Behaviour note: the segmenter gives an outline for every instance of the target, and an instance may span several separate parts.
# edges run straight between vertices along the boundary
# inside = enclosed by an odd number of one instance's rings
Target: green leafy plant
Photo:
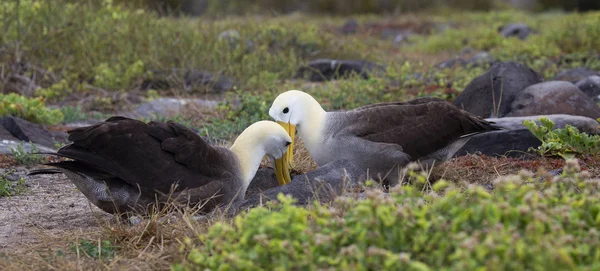
[[[22,118],[35,123],[46,124],[59,124],[63,119],[63,113],[58,109],[50,109],[46,107],[42,98],[28,98],[18,94],[12,93],[7,94],[0,94],[0,116],[13,116]]]
[[[107,240],[103,240],[93,241],[85,239],[77,243],[73,243],[69,245],[70,250],[78,255],[82,254],[86,256],[91,258],[102,259],[110,259],[114,258],[117,247]]]
[[[26,188],[25,183],[25,178],[21,177],[15,182],[10,180],[7,178],[8,174],[9,174],[15,171],[14,170],[12,171],[8,171],[4,173],[4,174],[0,176],[0,197],[3,197],[19,195],[25,192]]]
[[[47,158],[42,155],[35,154],[41,152],[34,143],[29,143],[31,147],[30,151],[25,150],[22,143],[19,143],[16,147],[12,148],[11,146],[11,152],[14,157],[17,164],[24,165],[32,165],[41,164],[47,162]]]
[[[571,157],[575,154],[592,155],[596,155],[600,154],[600,136],[596,135],[591,135],[581,132],[575,127],[567,124],[564,128],[554,129],[554,122],[547,118],[543,117],[538,119],[540,125],[538,126],[535,121],[529,120],[524,121],[523,125],[528,128],[530,132],[538,138],[543,143],[535,150],[542,155],[556,155],[564,157]]]
[[[582,171],[577,160],[568,160],[561,175],[554,180],[527,172],[501,178],[496,181],[493,194],[478,185],[458,185],[441,180],[424,190],[417,174],[413,176],[417,182],[392,188],[389,194],[377,189],[367,189],[363,200],[348,196],[339,198],[330,205],[315,204],[306,208],[295,205],[291,198],[280,195],[277,203],[253,209],[236,217],[234,221],[217,223],[196,239],[189,238],[184,241],[188,254],[186,261],[174,266],[174,270],[314,270],[320,269],[375,270],[543,270],[553,269],[586,270],[600,268],[600,233],[597,226],[600,215],[599,182],[591,179],[589,172]]]

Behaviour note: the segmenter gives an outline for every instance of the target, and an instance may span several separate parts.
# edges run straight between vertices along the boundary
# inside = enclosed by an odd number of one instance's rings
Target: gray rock
[[[510,110],[510,106],[516,95],[525,88],[529,86],[543,81],[543,77],[538,74],[530,68],[522,64],[514,62],[499,62],[492,65],[488,71],[472,80],[456,98],[453,102],[453,104],[474,114],[483,117],[504,117]]]
[[[491,54],[487,52],[479,52],[469,59],[465,65],[469,66],[477,66],[485,64],[491,64],[495,61]]]
[[[32,123],[26,120],[17,117],[7,116],[0,119],[0,123],[4,128],[7,131],[15,138],[21,141],[30,142],[50,148],[54,148],[55,143],[68,143],[67,134],[63,132],[49,131],[45,129],[41,125]]]
[[[557,169],[556,169],[548,171],[548,173],[552,176],[558,176],[562,174],[563,173],[563,169],[561,168]]]
[[[449,60],[444,61],[436,65],[436,68],[440,69],[451,68],[458,65],[461,66],[465,66],[474,67],[482,65],[488,65],[494,63],[493,57],[487,52],[479,52],[470,58],[458,57],[453,58]]]
[[[510,24],[506,26],[499,28],[499,30],[500,34],[507,38],[510,37],[517,37],[522,40],[524,40],[531,34],[535,33],[535,31],[533,30],[528,26],[525,24],[519,23],[517,24]]]
[[[527,129],[520,129],[516,130],[500,130],[487,132],[471,136],[467,143],[461,148],[453,154],[453,157],[463,156],[469,154],[483,154],[489,156],[524,157],[532,157],[532,155],[528,153],[530,147],[536,148],[542,143]]]
[[[152,71],[152,77],[144,79],[140,86],[140,90],[148,90],[152,89],[159,90],[163,90],[173,88],[182,88],[186,91],[190,92],[199,89],[204,91],[207,90],[212,93],[220,93],[234,89],[235,84],[235,80],[229,77],[220,75],[214,75],[209,72],[192,69],[171,69],[169,70],[158,70]],[[183,80],[183,86],[181,83]]]
[[[559,81],[568,81],[574,83],[575,83],[593,75],[600,75],[600,73],[584,67],[577,67],[579,68],[575,68],[563,71],[557,74],[552,80]]]
[[[402,33],[397,33],[393,40],[393,44],[397,45],[402,43],[408,41],[410,34]]]
[[[204,88],[209,87],[213,93],[222,93],[226,91],[232,90],[235,85],[234,81],[230,78],[225,76],[216,76],[209,72],[206,72],[194,70],[190,70],[185,73],[184,78],[184,90],[189,91],[200,88]]]
[[[346,35],[355,34],[357,31],[359,26],[358,22],[354,19],[348,19],[341,28],[341,32]]]
[[[123,115],[134,118],[150,118],[158,116],[168,117],[172,117],[177,115],[183,111],[189,105],[198,107],[203,108],[213,108],[217,106],[219,102],[215,101],[199,99],[189,99],[167,98],[158,98],[146,103],[142,104],[129,113]]]
[[[14,150],[20,147],[23,151],[27,153],[38,152],[55,152],[56,150],[52,148],[37,144],[20,141],[10,140],[4,139],[0,139],[0,154],[14,154]]]
[[[451,68],[458,65],[463,65],[465,64],[465,60],[459,57],[456,57],[439,63],[434,67],[441,69]]]
[[[315,82],[324,81],[347,78],[353,73],[359,74],[362,78],[367,79],[371,74],[384,71],[384,66],[370,62],[361,60],[342,60],[322,59],[318,59],[309,62],[308,66],[304,66],[299,68],[296,74],[295,78],[303,78],[308,76],[309,80]]]
[[[594,75],[592,75],[577,82],[576,85],[580,90],[590,97],[596,102],[600,101],[600,76]]]
[[[249,197],[243,201],[232,206],[227,210],[229,214],[234,214],[240,211],[258,206],[270,200],[276,200],[277,196],[281,193],[288,195],[296,199],[296,203],[300,205],[310,204],[313,200],[317,200],[323,203],[331,201],[337,196],[341,195],[346,188],[364,181],[366,174],[363,170],[346,160],[338,160],[329,163],[311,172],[295,176],[289,184],[269,189],[261,193]]]
[[[275,173],[273,168],[266,167],[262,167],[258,169],[258,170],[252,181],[250,183],[247,189],[246,194],[246,198],[259,193],[275,187],[279,186]]]
[[[526,120],[534,120],[539,126],[540,124],[538,120],[541,117],[545,117],[551,120],[555,123],[555,128],[564,128],[567,124],[576,127],[580,131],[589,134],[600,134],[600,123],[594,119],[586,117],[562,114],[553,114],[549,115],[530,116],[518,117],[490,118],[485,120],[496,123],[496,125],[506,129],[512,130],[527,129],[522,123]]]
[[[595,119],[600,118],[600,108],[595,102],[572,83],[564,81],[550,81],[539,83],[528,87],[519,93],[511,104],[510,113],[506,114],[507,117],[542,115],[555,114],[565,114],[589,117]]]
[[[9,131],[4,128],[4,126],[0,125],[0,140],[6,140],[15,141],[19,141],[19,139],[13,136]]]

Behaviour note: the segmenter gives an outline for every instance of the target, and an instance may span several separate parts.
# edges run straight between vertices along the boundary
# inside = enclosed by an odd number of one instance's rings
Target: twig
[[[43,74],[44,75],[49,75],[54,83],[56,83],[60,81],[55,74],[45,69],[28,63],[27,66],[33,70]]]

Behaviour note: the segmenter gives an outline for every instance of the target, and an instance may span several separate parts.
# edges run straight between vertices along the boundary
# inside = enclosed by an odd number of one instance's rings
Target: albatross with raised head
[[[64,173],[93,204],[108,213],[147,213],[156,201],[160,206],[171,200],[192,204],[204,203],[203,211],[208,211],[219,205],[242,199],[264,156],[268,156],[272,162],[278,158],[278,165],[286,167],[287,163],[280,162],[292,140],[284,128],[272,121],[259,121],[246,128],[238,137],[230,149],[210,145],[192,130],[172,121],[146,123],[141,121],[123,117],[111,117],[104,122],[68,131],[70,144],[51,154],[72,159],[48,164],[54,168],[33,170],[30,174],[43,174]],[[288,172],[288,175],[278,175],[280,184],[290,182],[289,169],[283,168],[277,172]]]
[[[347,111],[333,112],[326,112],[312,96],[302,91],[290,90],[279,95],[274,101],[269,111],[269,115],[286,129],[292,138],[292,143],[281,163],[289,163],[293,157],[293,145],[296,129],[310,155],[319,166],[335,160],[348,159],[369,173],[372,178],[384,180],[394,185],[398,180],[399,168],[406,166],[409,162],[419,160],[426,166],[432,165],[434,161],[444,161],[453,151],[466,143],[470,135],[487,131],[500,129],[492,124],[445,101],[437,98],[420,98],[410,101],[372,104]]]

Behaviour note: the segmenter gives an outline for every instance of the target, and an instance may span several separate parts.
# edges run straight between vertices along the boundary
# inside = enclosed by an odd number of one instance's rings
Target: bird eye
[[[283,113],[286,114],[289,112],[289,108],[287,107],[283,109]]]
[[[286,146],[288,146],[292,143],[288,141],[287,141],[286,144]]]

